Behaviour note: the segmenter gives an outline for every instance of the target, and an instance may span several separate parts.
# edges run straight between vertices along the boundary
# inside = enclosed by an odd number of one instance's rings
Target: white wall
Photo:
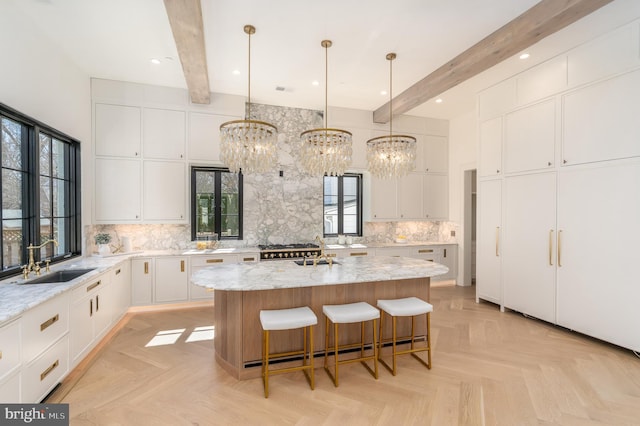
[[[37,31],[33,25],[29,25],[30,19],[9,2],[0,1],[0,40],[2,40],[2,59],[0,83],[0,102],[26,115],[81,141],[83,176],[91,163],[91,136],[90,83],[89,76],[68,59],[60,47],[53,44],[41,33]],[[84,178],[82,182],[83,212],[83,222],[86,223],[90,217],[90,190]]]
[[[464,226],[464,171],[476,168],[477,150],[477,112],[473,110],[466,114],[450,120],[449,139],[449,220],[460,225],[460,235],[456,235],[458,243],[458,285],[471,285],[471,278],[464,275],[465,251],[464,236],[467,231]]]

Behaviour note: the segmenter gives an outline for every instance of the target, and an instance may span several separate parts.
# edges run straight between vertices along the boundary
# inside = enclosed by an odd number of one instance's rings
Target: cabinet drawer
[[[101,291],[107,286],[107,274],[102,274],[88,281],[82,285],[76,288],[72,291],[71,302],[76,302],[87,296],[95,293]]]
[[[0,381],[0,401],[3,403],[20,403],[20,382],[21,376],[20,372],[16,372],[8,378],[3,381]]]
[[[196,267],[199,266],[210,266],[219,265],[225,263],[235,263],[239,261],[239,256],[234,254],[235,255],[227,255],[205,256],[193,256],[191,259],[191,265]],[[241,255],[241,260],[245,257],[256,257],[257,260],[257,255]]]
[[[31,403],[40,402],[64,376],[68,370],[68,359],[69,355],[68,348],[69,347],[68,336],[65,336],[38,358],[23,369],[22,376],[22,401]]]
[[[21,345],[20,332],[20,319],[0,328],[0,381],[6,376],[20,366],[20,349]]]
[[[67,292],[25,313],[22,318],[22,336],[23,358],[25,363],[29,362],[45,349],[62,336],[68,331],[68,326],[69,298]]]

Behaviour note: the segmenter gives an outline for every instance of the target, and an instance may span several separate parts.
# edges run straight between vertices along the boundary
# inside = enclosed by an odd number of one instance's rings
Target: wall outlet
[[[456,232],[454,231],[456,230],[451,230],[450,233],[451,237],[455,237]]]

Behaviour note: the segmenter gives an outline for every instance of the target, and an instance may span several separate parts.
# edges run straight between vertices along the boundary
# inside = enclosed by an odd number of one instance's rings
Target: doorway
[[[476,198],[477,184],[477,173],[476,169],[464,170],[464,241],[463,245],[464,249],[464,260],[463,285],[467,286],[471,285],[475,285],[476,277],[476,212],[477,202]]]

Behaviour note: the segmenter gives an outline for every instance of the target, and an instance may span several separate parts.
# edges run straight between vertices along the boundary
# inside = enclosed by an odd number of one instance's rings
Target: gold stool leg
[[[378,359],[380,359],[382,355],[383,343],[383,327],[384,311],[381,310],[380,313],[379,334],[378,351],[377,356],[378,354]]]
[[[412,350],[414,349],[415,333],[415,316],[412,316],[411,319],[411,342],[410,349]]]
[[[325,320],[325,349],[324,364],[324,368],[327,369],[328,365],[328,355],[329,335],[329,321],[327,317]]]
[[[392,375],[394,376],[396,375],[397,365],[396,361],[397,355],[396,351],[397,329],[397,317],[393,316],[392,317],[392,346],[393,362]]]
[[[374,362],[375,379],[378,379],[378,343],[376,340],[376,321],[374,318],[373,323],[372,331],[373,333],[373,341],[372,343],[374,354],[373,360]]]
[[[426,328],[427,345],[428,351],[427,349],[428,359],[428,369],[431,369],[432,364],[431,355],[431,345],[430,320],[430,312],[427,312],[426,317],[426,324],[427,330]]]
[[[268,398],[269,390],[269,364],[268,366],[269,360],[269,330],[265,330],[263,333],[263,351],[264,355],[263,360],[263,368],[264,388],[265,398]]]
[[[315,383],[314,380],[314,364],[313,331],[313,326],[309,326],[309,347],[310,369],[310,385],[312,390],[314,390]]]
[[[335,382],[334,380],[335,387],[338,387],[339,383],[339,374],[338,367],[339,369],[338,355],[338,344],[339,340],[338,333],[338,323],[334,323],[334,351],[335,373]]]

